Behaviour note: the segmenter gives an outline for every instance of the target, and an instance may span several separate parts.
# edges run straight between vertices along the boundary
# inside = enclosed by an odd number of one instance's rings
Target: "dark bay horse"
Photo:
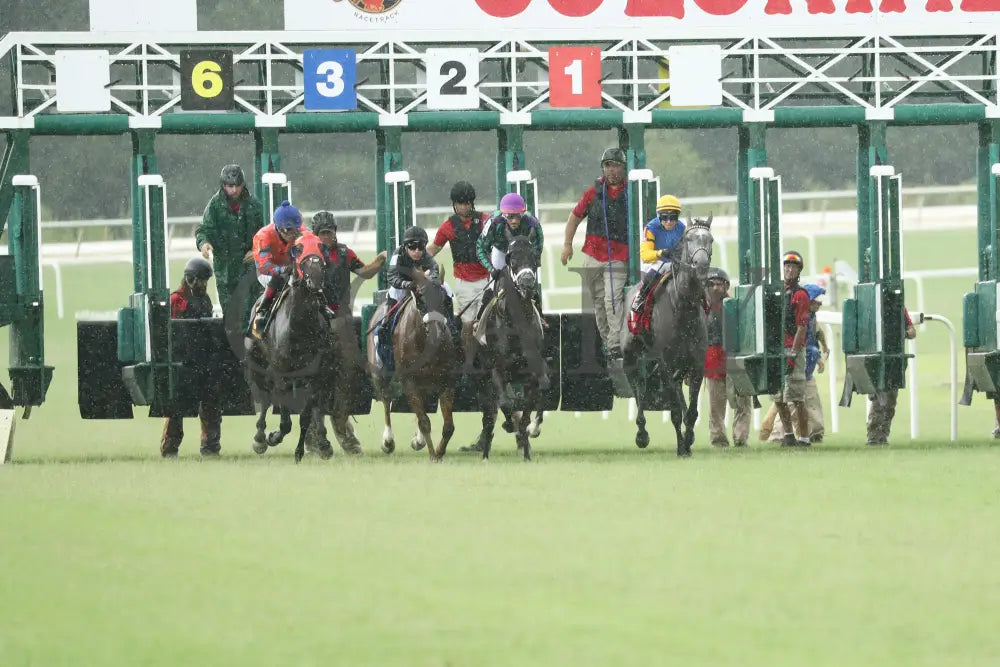
[[[456,378],[461,362],[461,351],[454,341],[445,312],[446,295],[442,286],[433,282],[419,270],[413,270],[411,279],[415,284],[415,294],[400,302],[400,310],[392,336],[392,347],[395,369],[391,377],[377,365],[375,356],[374,329],[368,334],[367,346],[369,365],[376,396],[383,404],[385,424],[382,451],[388,454],[396,450],[391,421],[392,383],[398,382],[403,394],[416,417],[418,430],[411,441],[412,448],[418,450],[426,446],[431,460],[438,461],[445,456],[447,446],[454,432],[453,410]],[[440,445],[435,449],[427,407],[437,395],[443,422]],[[385,311],[384,303],[374,312],[373,321],[380,319]]]
[[[530,459],[531,448],[529,438],[539,436],[544,413],[542,409],[543,393],[550,385],[544,353],[544,332],[542,322],[533,302],[537,279],[538,259],[529,236],[513,237],[508,230],[507,266],[496,283],[497,299],[493,309],[485,312],[479,326],[485,328],[486,344],[478,348],[482,366],[490,375],[490,382],[484,384],[480,399],[483,409],[483,430],[479,439],[485,460],[489,457],[498,408],[505,413],[505,429],[510,425],[525,461]]]
[[[703,378],[707,341],[705,303],[705,282],[711,264],[713,240],[710,228],[712,215],[707,220],[689,220],[681,240],[672,253],[672,278],[659,286],[656,291],[649,332],[635,337],[623,323],[622,348],[624,352],[624,369],[637,404],[636,445],[644,449],[649,442],[643,403],[647,389],[644,371],[654,364],[666,384],[666,397],[676,435],[678,456],[690,456],[694,437],[693,427],[698,416],[697,403]],[[683,388],[684,380],[689,384],[689,395],[686,403]],[[626,303],[630,303],[636,292],[633,288]],[[623,316],[629,316],[627,307]]]
[[[271,321],[260,340],[247,337],[245,362],[247,379],[261,408],[253,441],[253,450],[259,454],[280,443],[292,428],[291,413],[300,412],[300,435],[295,451],[296,463],[303,457],[305,436],[314,420],[318,422],[318,451],[323,458],[332,457],[332,447],[327,439],[322,414],[322,403],[326,393],[324,367],[328,365],[331,352],[331,338],[330,327],[322,313],[321,289],[324,283],[325,259],[316,253],[296,258],[299,275],[293,275],[287,288],[287,292],[275,306]],[[272,406],[280,410],[281,418],[279,430],[265,434],[267,413]]]

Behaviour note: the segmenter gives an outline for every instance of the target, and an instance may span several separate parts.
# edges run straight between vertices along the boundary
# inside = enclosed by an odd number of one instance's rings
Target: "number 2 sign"
[[[480,100],[477,85],[479,77],[479,54],[477,49],[446,49],[428,48],[424,58],[426,71],[427,93],[427,108],[437,110],[453,110],[478,109]]]
[[[600,83],[601,63],[599,47],[554,47],[549,49],[549,101],[552,108],[567,108],[574,107],[595,108],[601,106],[601,87]]]

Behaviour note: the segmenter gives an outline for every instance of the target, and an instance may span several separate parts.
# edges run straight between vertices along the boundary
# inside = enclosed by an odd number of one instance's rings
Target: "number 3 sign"
[[[357,59],[356,52],[350,49],[311,49],[303,51],[303,69],[304,107],[308,110],[341,110],[357,108],[357,92],[355,86],[357,75],[356,63]]]
[[[232,110],[234,103],[233,64],[233,55],[231,51],[217,50],[186,50],[180,52],[181,80],[181,109],[186,110]]]
[[[549,101],[552,108],[579,107],[598,108],[602,106],[600,78],[601,70],[600,47],[554,47],[549,49]]]
[[[427,94],[427,108],[437,110],[479,109],[479,97],[477,85],[479,77],[479,52],[475,49],[442,49],[428,48],[424,58],[426,70]]]

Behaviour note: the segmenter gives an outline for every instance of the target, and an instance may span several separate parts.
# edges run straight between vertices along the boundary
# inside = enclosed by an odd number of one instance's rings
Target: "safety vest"
[[[351,274],[348,264],[348,250],[346,245],[338,244],[334,253],[330,253],[330,261],[335,263],[327,269],[327,283],[324,289],[329,290],[327,297],[332,298],[335,303],[342,305],[348,302],[350,298]]]
[[[460,215],[455,214],[450,219],[454,233],[454,237],[450,242],[453,261],[457,263],[479,264],[477,253],[477,242],[483,228],[482,213],[478,219],[473,219],[467,229]]]
[[[188,319],[211,318],[213,315],[213,308],[211,299],[207,295],[197,296],[187,294],[182,290],[176,290],[172,295],[177,295],[183,306],[178,317],[180,319]]]
[[[628,243],[627,191],[624,187],[617,198],[608,198],[605,206],[605,186],[600,179],[594,182],[595,195],[589,206],[587,220],[587,235],[604,238],[607,236],[610,240],[622,243]],[[607,229],[605,225],[605,208],[606,212]]]
[[[785,311],[785,334],[794,337],[797,331],[797,326],[795,322],[795,315],[792,304],[792,299],[795,292],[799,291],[806,292],[798,283],[793,289],[786,288],[784,294],[785,299],[784,303]]]

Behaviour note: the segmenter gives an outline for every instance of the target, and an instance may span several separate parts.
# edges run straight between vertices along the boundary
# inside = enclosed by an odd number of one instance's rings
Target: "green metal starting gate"
[[[978,233],[978,278],[973,292],[965,294],[963,300],[963,343],[967,351],[967,380],[961,403],[968,405],[971,401],[973,391],[985,392],[990,399],[1000,397],[1000,340],[998,336],[998,322],[1000,318],[1000,122],[995,120],[980,124],[977,167],[978,181],[977,229]]]

